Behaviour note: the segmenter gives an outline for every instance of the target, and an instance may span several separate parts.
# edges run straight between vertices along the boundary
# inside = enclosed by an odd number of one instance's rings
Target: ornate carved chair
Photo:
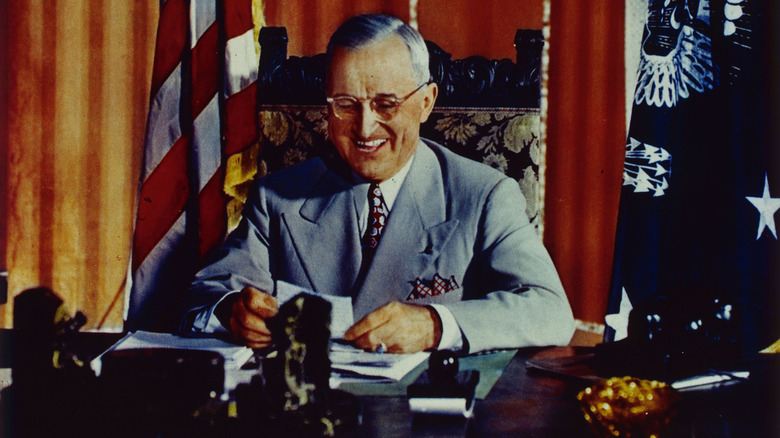
[[[492,60],[477,56],[453,60],[451,55],[432,42],[427,42],[430,55],[430,68],[433,80],[439,85],[440,92],[432,115],[420,130],[422,136],[440,143],[462,155],[497,168],[518,181],[527,200],[526,212],[541,234],[543,207],[541,182],[544,170],[544,153],[540,139],[540,61],[543,44],[541,30],[518,30],[515,39],[516,63],[508,59]],[[265,27],[260,32],[261,55],[259,73],[258,117],[260,134],[258,156],[261,175],[302,161],[318,154],[336,153],[326,142],[327,132],[325,90],[325,54],[308,57],[287,57],[287,36],[285,28]]]

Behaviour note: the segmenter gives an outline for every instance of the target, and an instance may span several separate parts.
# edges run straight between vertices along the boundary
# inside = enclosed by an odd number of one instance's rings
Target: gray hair
[[[401,20],[393,16],[378,14],[366,14],[353,17],[344,22],[332,35],[327,47],[327,53],[328,63],[335,48],[339,47],[353,50],[363,48],[373,43],[380,42],[394,35],[399,35],[408,48],[415,77],[420,85],[430,80],[429,61],[429,54],[424,39],[418,31]]]

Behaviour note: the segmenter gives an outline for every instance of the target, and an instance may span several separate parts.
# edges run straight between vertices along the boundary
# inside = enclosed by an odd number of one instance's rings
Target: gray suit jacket
[[[390,301],[446,304],[458,323],[470,351],[537,345],[567,344],[575,327],[570,306],[550,257],[525,214],[525,201],[516,182],[490,167],[459,156],[427,140],[418,149],[389,216],[373,260],[361,284],[355,284],[361,261],[361,250],[356,211],[357,206],[350,181],[318,158],[272,174],[257,183],[244,209],[244,220],[217,252],[215,261],[200,271],[180,305],[181,313],[213,304],[226,293],[250,285],[271,293],[276,279],[313,289],[321,294],[352,295],[356,320]],[[445,290],[435,290],[434,278],[444,279]]]

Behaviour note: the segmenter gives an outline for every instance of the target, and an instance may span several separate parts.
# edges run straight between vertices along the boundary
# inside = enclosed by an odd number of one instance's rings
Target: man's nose
[[[361,107],[361,111],[359,116],[356,121],[359,132],[362,138],[369,139],[378,126],[378,115],[373,111],[369,102],[365,102]]]

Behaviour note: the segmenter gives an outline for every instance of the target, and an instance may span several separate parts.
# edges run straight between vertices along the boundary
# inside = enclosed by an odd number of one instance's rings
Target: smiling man
[[[427,48],[420,34],[397,18],[381,15],[363,15],[348,20],[334,33],[328,47],[327,89],[329,138],[341,159],[315,159],[259,179],[244,209],[244,220],[219,251],[213,262],[200,271],[181,303],[183,332],[228,332],[251,347],[265,347],[271,340],[265,321],[276,314],[275,287],[283,281],[326,294],[352,297],[356,323],[345,333],[346,340],[361,348],[399,353],[445,348],[468,352],[533,345],[567,344],[573,332],[572,312],[552,262],[525,213],[525,201],[516,182],[488,166],[463,158],[419,136],[420,125],[430,116],[438,93],[437,84],[430,82]]]

